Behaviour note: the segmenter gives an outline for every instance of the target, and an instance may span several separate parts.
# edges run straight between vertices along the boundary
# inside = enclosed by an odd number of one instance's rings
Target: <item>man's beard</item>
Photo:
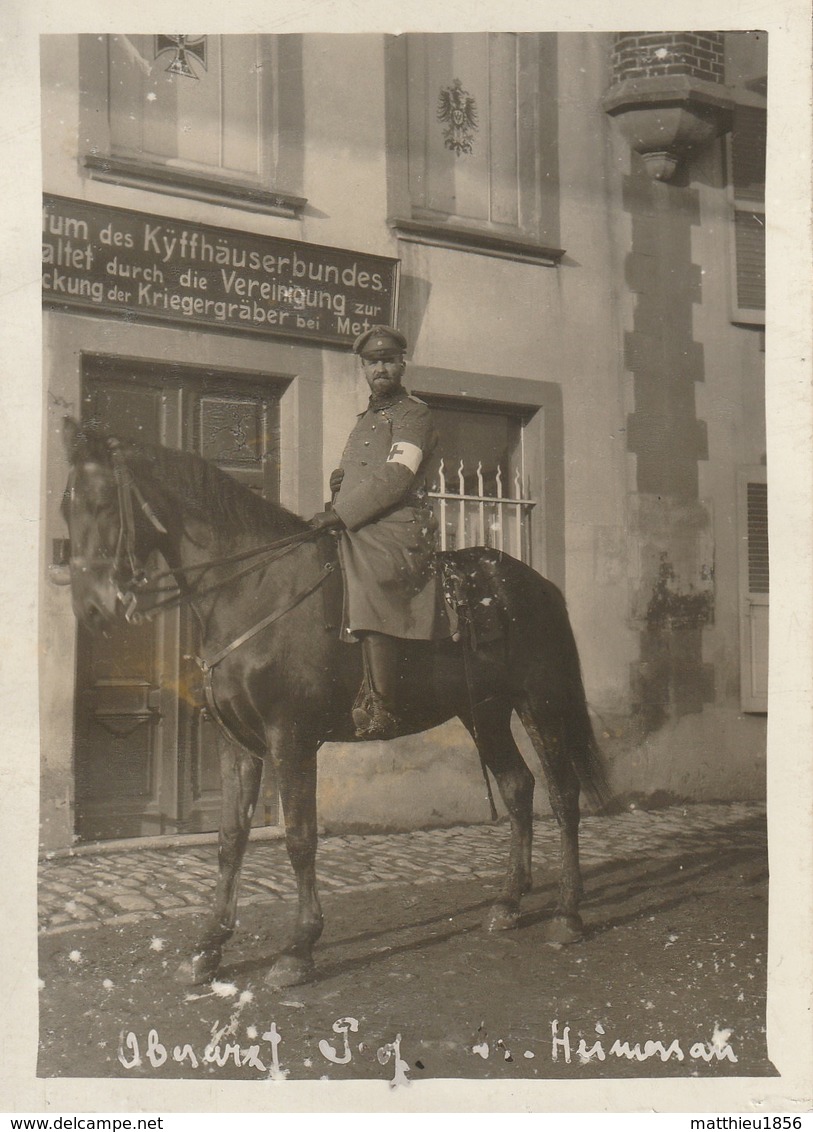
[[[374,383],[371,389],[370,398],[370,405],[375,407],[382,403],[388,403],[403,390],[400,381],[389,380]]]

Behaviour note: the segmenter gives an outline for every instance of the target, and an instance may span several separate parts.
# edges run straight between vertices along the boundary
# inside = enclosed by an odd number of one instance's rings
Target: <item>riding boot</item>
[[[352,711],[357,737],[368,739],[390,739],[399,735],[399,721],[395,712],[398,660],[398,639],[380,633],[366,632],[362,638],[362,649],[365,677],[365,697]]]

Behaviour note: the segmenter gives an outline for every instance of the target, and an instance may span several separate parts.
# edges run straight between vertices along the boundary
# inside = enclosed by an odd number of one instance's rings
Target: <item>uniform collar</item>
[[[402,386],[393,393],[380,396],[371,394],[369,398],[367,411],[376,411],[388,408],[410,395]]]

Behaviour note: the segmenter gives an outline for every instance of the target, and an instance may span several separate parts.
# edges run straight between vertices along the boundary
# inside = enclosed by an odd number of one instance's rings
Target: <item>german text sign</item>
[[[396,321],[398,260],[221,228],[48,195],[43,204],[43,298],[47,304],[123,316],[348,345],[363,331],[378,323],[392,324]]]

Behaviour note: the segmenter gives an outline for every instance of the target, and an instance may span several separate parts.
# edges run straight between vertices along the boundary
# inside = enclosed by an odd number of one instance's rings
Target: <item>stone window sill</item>
[[[553,248],[493,232],[442,222],[421,219],[417,220],[396,218],[388,221],[390,227],[402,241],[463,251],[521,262],[553,266],[558,265],[565,253],[564,249]]]
[[[132,187],[293,219],[301,218],[307,199],[284,192],[271,191],[252,184],[168,165],[138,161],[120,157],[89,154],[84,157],[84,168],[92,179],[122,186]]]

